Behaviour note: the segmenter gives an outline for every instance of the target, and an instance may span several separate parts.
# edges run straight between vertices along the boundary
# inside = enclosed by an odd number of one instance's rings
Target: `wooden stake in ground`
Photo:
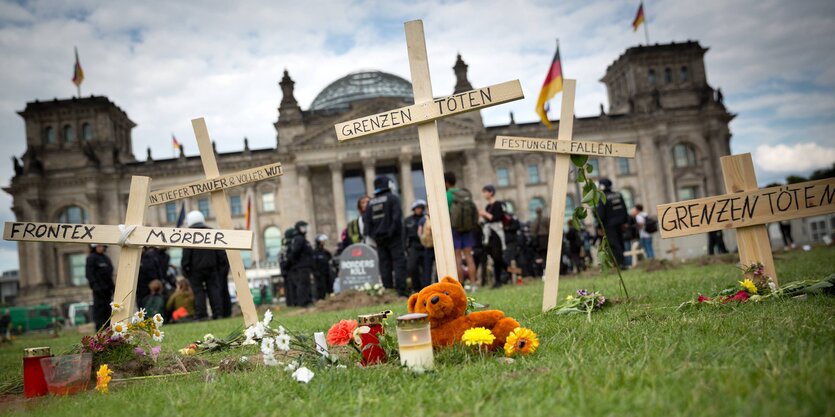
[[[238,301],[241,308],[246,326],[251,326],[259,321],[257,311],[253,300],[240,251],[236,250],[227,250],[226,252],[230,265],[230,269],[235,285]],[[206,179],[210,180],[221,178],[213,148],[206,124],[203,118],[192,119],[193,128],[197,142]],[[234,227],[232,221],[229,204],[227,200],[224,187],[219,187],[211,192],[211,202],[218,227],[222,229],[230,229]],[[272,171],[280,176],[280,168]],[[264,169],[262,167],[255,170]]]
[[[196,230],[143,226],[150,182],[149,177],[133,176],[131,182],[125,224],[117,226],[103,225],[19,222],[6,222],[4,228],[4,240],[15,241],[41,241],[57,243],[95,244],[116,245],[122,246],[117,269],[114,300],[123,303],[125,307],[120,311],[113,314],[113,321],[127,320],[136,308],[135,291],[137,284],[139,267],[143,246],[186,247],[212,249],[249,249],[252,245],[252,232],[233,230]]]
[[[566,78],[563,83],[561,111],[557,139],[500,136],[496,138],[495,149],[548,152],[556,153],[550,214],[550,223],[548,245],[546,256],[545,281],[542,309],[546,311],[556,306],[558,291],[563,230],[570,161],[570,154],[575,154],[605,157],[624,157],[631,158],[635,156],[636,145],[582,141],[572,141],[576,80]]]
[[[665,252],[671,254],[672,260],[675,261],[677,260],[677,253],[679,249],[675,244],[675,242],[672,242],[670,248]]]
[[[457,277],[457,266],[455,260],[449,211],[443,174],[443,168],[438,129],[435,120],[524,98],[519,81],[516,80],[436,99],[433,96],[422,20],[405,22],[407,45],[415,104],[410,106],[337,124],[335,128],[338,140],[344,141],[417,124],[428,204],[432,214],[430,218],[438,276]]]
[[[524,271],[518,267],[516,260],[512,260],[511,265],[506,268],[507,272],[511,273],[511,284],[521,284],[521,280],[519,279],[519,275]]]
[[[658,205],[659,227],[662,239],[726,229],[736,229],[738,249],[742,266],[746,267],[756,263],[763,263],[765,275],[769,276],[777,283],[777,276],[769,240],[765,224],[785,220],[831,213],[835,212],[835,178],[812,181],[762,189],[758,189],[751,154],[727,156],[720,158],[727,195],[723,195],[673,203]]]
[[[646,258],[646,254],[644,250],[639,242],[633,241],[629,251],[624,252],[624,257],[631,257],[631,266],[636,266],[639,262],[639,256]]]

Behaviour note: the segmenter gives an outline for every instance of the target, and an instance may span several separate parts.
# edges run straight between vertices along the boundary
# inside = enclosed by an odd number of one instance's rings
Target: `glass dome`
[[[352,73],[339,79],[329,85],[318,94],[311,105],[310,110],[347,110],[353,102],[365,99],[380,97],[386,97],[401,98],[408,102],[413,102],[413,96],[411,83],[404,79],[395,75],[378,71],[364,71]]]

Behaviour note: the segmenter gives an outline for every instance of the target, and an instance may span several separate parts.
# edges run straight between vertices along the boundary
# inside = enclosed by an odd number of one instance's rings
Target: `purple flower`
[[[145,356],[146,354],[146,352],[140,347],[136,347],[135,349],[135,353],[140,356]]]
[[[606,300],[605,297],[606,296],[600,295],[598,299],[597,308],[602,307]]]
[[[153,347],[152,347],[150,355],[154,361],[155,360],[156,360],[161,350],[161,345]]]
[[[577,291],[578,296],[584,296],[588,295],[588,293],[585,289],[581,289]]]

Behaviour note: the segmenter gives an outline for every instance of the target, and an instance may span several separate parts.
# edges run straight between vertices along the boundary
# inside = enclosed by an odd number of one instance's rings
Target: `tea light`
[[[430,328],[428,320],[428,315],[423,313],[413,313],[398,317],[398,322],[396,331],[399,347],[400,360],[401,364],[410,368],[420,368],[429,369],[433,368],[433,352]]]

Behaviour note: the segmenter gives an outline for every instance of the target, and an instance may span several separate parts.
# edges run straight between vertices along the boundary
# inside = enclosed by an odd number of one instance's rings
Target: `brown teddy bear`
[[[408,312],[413,313],[426,313],[429,317],[433,346],[438,347],[449,346],[459,342],[465,331],[471,328],[482,327],[489,329],[496,338],[490,348],[503,347],[507,337],[514,329],[521,326],[516,320],[505,316],[503,312],[498,310],[490,310],[474,312],[465,315],[467,304],[467,298],[463,288],[458,281],[450,277],[445,277],[439,282],[426,287],[416,294],[411,295],[408,301]]]

